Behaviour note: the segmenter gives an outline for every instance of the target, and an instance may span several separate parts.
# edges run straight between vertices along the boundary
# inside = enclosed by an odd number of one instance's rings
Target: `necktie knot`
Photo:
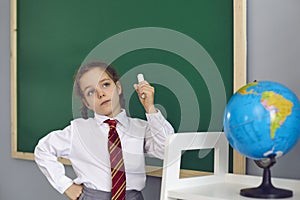
[[[116,128],[117,120],[112,120],[108,119],[103,122],[106,123],[111,127],[109,128]]]

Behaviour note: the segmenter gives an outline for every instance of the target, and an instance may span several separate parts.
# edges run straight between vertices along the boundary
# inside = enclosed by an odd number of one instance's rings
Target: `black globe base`
[[[271,185],[272,186],[260,186],[255,188],[251,188],[243,189],[240,191],[240,195],[247,197],[258,198],[272,199],[283,198],[288,198],[293,196],[293,192],[289,190],[276,188],[275,187]]]
[[[270,167],[274,165],[276,162],[274,155],[273,157],[272,155],[268,161],[269,162],[261,161],[255,161],[256,164],[260,167],[264,169],[263,174],[263,179],[261,185],[257,187],[253,188],[249,188],[241,189],[240,191],[240,195],[247,197],[257,198],[272,199],[284,198],[288,198],[293,196],[293,192],[290,190],[278,188],[274,187],[271,182],[271,178]]]

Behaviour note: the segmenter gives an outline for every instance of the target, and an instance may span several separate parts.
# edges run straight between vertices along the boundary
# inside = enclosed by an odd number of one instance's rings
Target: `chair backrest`
[[[186,150],[205,149],[214,149],[214,175],[223,175],[228,172],[228,143],[226,138],[223,132],[195,132],[193,133],[178,133],[170,136],[166,142],[165,156],[164,160],[161,190],[161,200],[167,200],[167,194],[168,190],[190,186],[195,185],[199,185],[202,177],[196,177],[180,179],[179,175],[180,173],[180,164],[182,151]],[[206,177],[205,182],[210,181]],[[215,179],[216,176],[212,177]]]

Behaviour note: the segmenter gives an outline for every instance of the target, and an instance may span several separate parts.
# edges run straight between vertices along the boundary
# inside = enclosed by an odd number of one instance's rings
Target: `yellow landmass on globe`
[[[261,102],[266,109],[271,113],[271,123],[270,128],[271,132],[270,135],[272,139],[275,137],[275,133],[278,128],[285,122],[286,118],[290,115],[292,111],[293,103],[285,98],[283,96],[272,91],[266,91],[268,92],[263,92],[262,95]]]
[[[254,82],[250,83],[244,86],[237,91],[237,93],[239,93],[243,95],[252,94],[258,94],[253,90],[247,91],[247,89],[258,84],[258,82]]]

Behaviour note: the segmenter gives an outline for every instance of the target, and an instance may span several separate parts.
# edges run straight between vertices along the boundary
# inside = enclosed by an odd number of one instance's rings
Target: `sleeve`
[[[59,131],[54,131],[50,133],[41,139],[40,140],[35,148],[34,153],[35,157],[35,161],[42,172],[46,177],[52,186],[58,191],[62,194],[66,191],[65,190],[73,184],[73,182],[70,178],[65,175],[65,169],[62,163],[59,162],[57,158],[62,157],[67,158],[70,153],[71,149],[72,135],[71,126],[69,126],[64,129]]]
[[[157,113],[149,114],[146,113],[146,116],[148,124],[146,131],[145,144],[145,150],[147,155],[149,156],[158,158],[163,159],[164,155],[165,146],[165,142],[168,136],[174,134],[174,130],[170,123],[166,120],[159,110],[158,111]]]

